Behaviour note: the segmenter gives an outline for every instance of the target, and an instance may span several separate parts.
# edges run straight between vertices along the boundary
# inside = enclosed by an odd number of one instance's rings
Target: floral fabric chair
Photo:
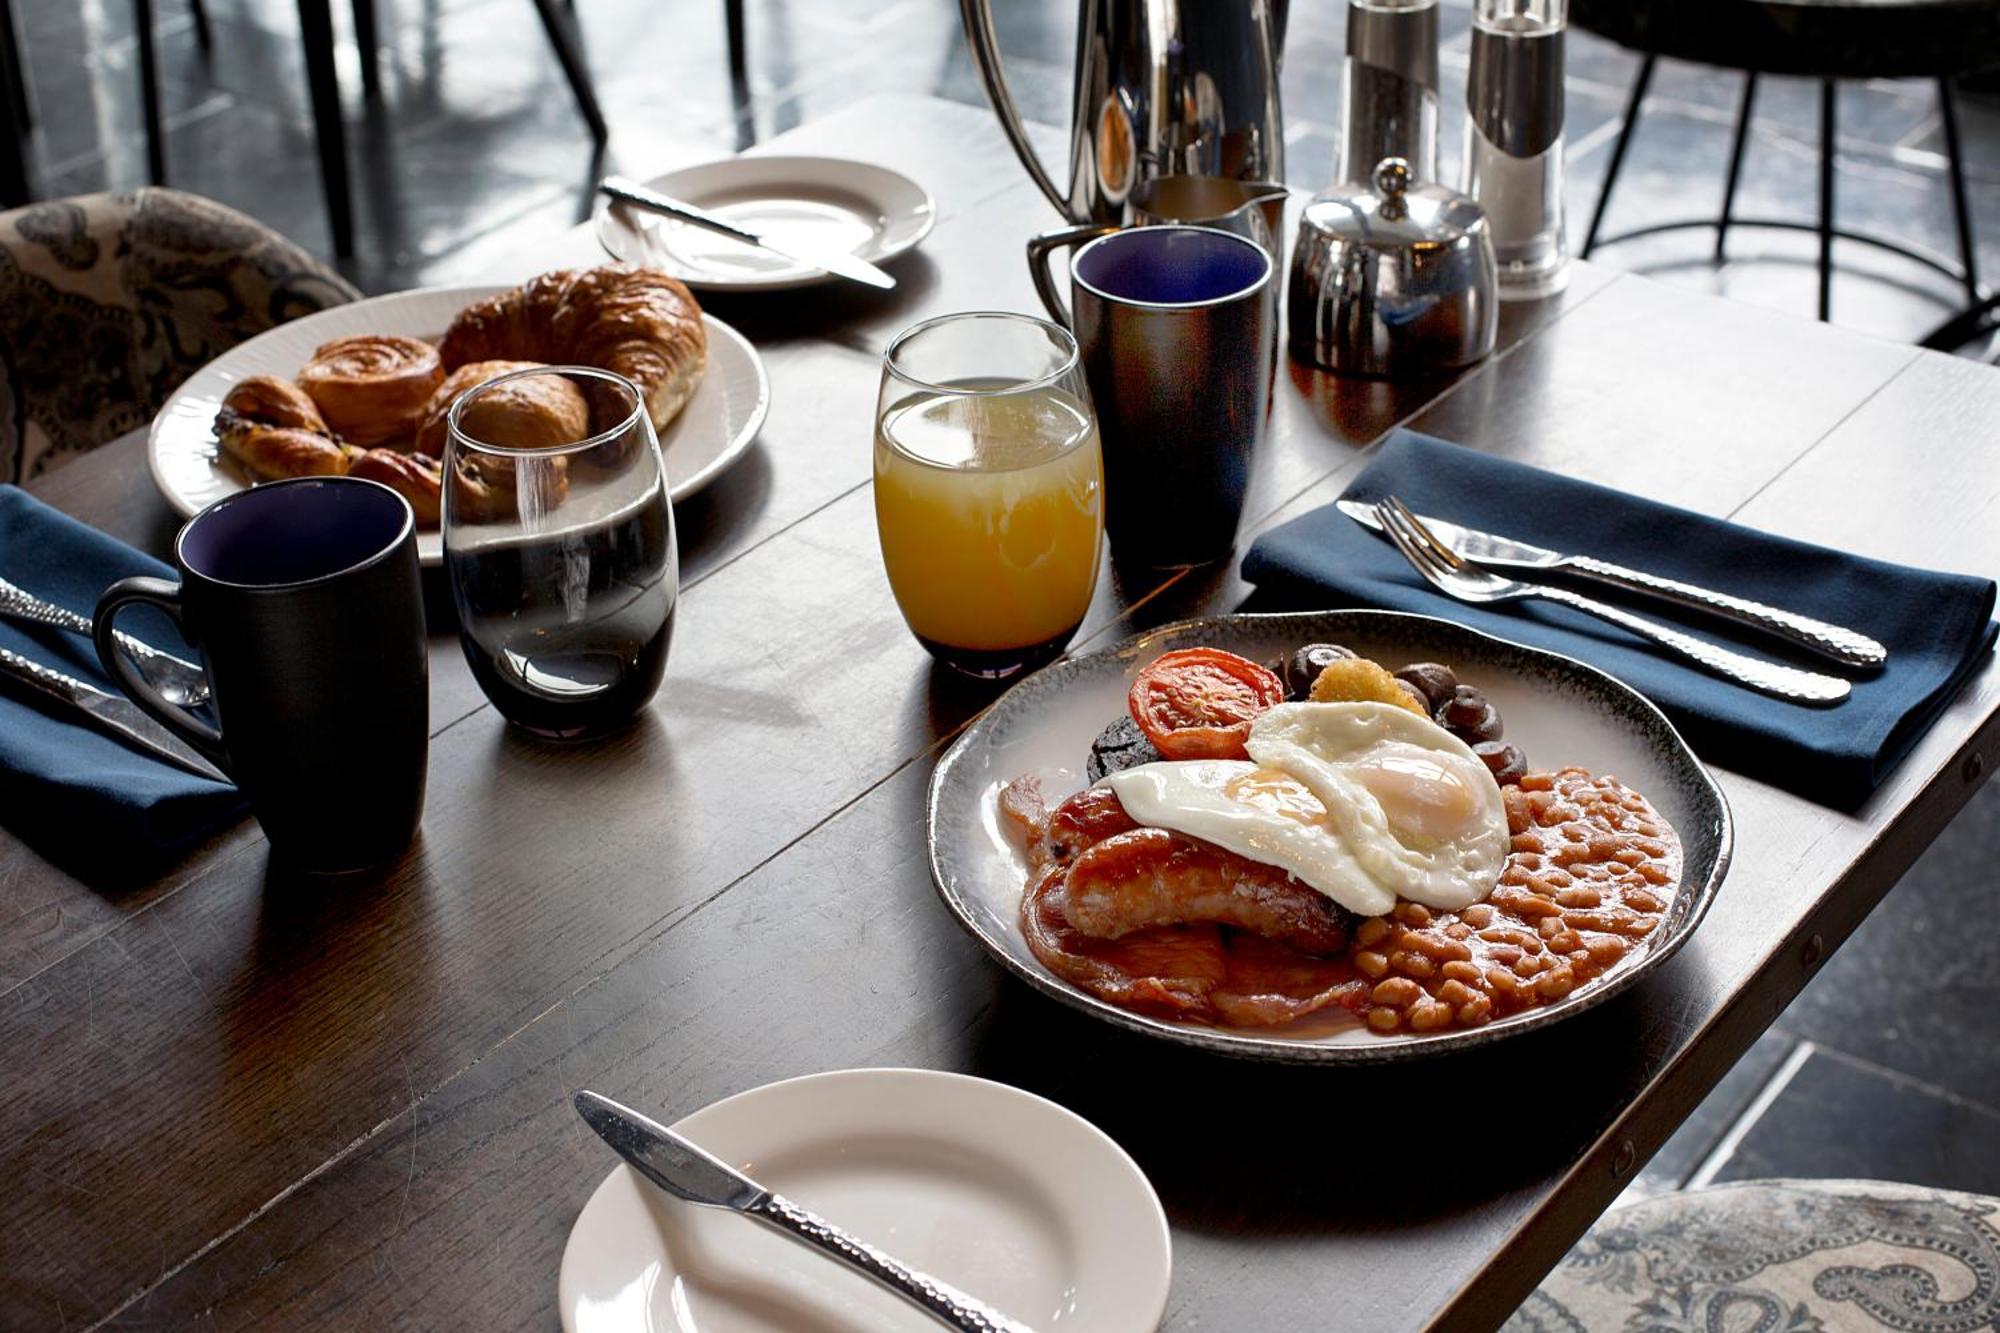
[[[93,195],[39,203],[0,214],[0,482],[22,482],[147,423],[174,388],[207,360],[273,325],[359,296],[343,278],[282,236],[241,213],[199,196],[147,187],[130,193]]]
[[[1884,1182],[1773,1180],[1669,1194],[1615,1210],[1603,1217],[1502,1329],[1507,1333],[1849,1333],[1888,1329],[1919,1333],[1963,1333],[2000,1328],[2000,1199]]]

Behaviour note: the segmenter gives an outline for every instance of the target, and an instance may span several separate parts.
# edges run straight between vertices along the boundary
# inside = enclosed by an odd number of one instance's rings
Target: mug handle
[[[130,577],[112,584],[99,599],[93,618],[93,639],[100,662],[124,693],[137,705],[226,773],[230,770],[221,731],[186,710],[168,703],[140,674],[115,641],[115,616],[127,605],[138,603],[157,607],[184,629],[180,586],[170,581],[151,577]]]
[[[1030,238],[1026,246],[1028,262],[1036,291],[1053,319],[1064,327],[1073,329],[1073,318],[1057,290],[1048,257],[1057,249],[1073,247],[1087,241],[1118,231],[1121,227],[1105,224],[1086,224],[1042,233]]]

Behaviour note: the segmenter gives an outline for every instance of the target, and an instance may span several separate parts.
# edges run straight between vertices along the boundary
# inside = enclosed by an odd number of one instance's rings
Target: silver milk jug
[[[962,19],[978,70],[1004,129],[1032,179],[1071,223],[1129,224],[1137,187],[1159,176],[1199,176],[1263,182],[1283,181],[1283,130],[1278,79],[1286,0],[1080,0],[1069,167],[1064,181],[1053,177],[1032,148],[1005,82],[989,0],[960,0]]]

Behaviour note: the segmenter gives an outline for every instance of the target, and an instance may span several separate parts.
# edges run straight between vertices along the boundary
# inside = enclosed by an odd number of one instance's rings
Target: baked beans
[[[1355,932],[1357,968],[1374,981],[1364,1016],[1370,1029],[1381,1033],[1471,1027],[1566,998],[1614,969],[1656,928],[1679,878],[1679,847],[1671,828],[1644,798],[1613,778],[1596,778],[1576,767],[1552,773],[1530,773],[1502,791],[1513,845],[1498,884],[1487,900],[1452,914],[1402,901],[1389,915],[1362,920]]]

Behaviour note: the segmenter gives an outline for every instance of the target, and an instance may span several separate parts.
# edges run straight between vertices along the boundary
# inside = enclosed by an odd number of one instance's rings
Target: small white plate
[[[424,289],[377,297],[327,309],[274,328],[234,348],[204,366],[177,389],[151,423],[147,456],[154,481],[171,506],[185,518],[244,486],[239,476],[222,464],[212,425],[223,398],[238,381],[259,374],[291,379],[322,343],[358,333],[396,334],[437,341],[460,309],[507,287],[485,286]],[[749,341],[728,325],[707,315],[708,367],[692,399],[661,435],[672,499],[679,503],[705,486],[749,449],[768,412],[770,389],[761,359]],[[426,567],[442,562],[442,538],[435,528],[418,532],[419,556]]]
[[[911,249],[927,236],[936,218],[932,197],[909,178],[882,166],[839,158],[750,155],[685,168],[646,181],[650,188],[771,236],[819,248],[847,251],[877,265]],[[595,222],[598,239],[614,258],[663,269],[700,290],[778,291],[836,280],[832,275],[702,229],[620,203],[600,200]]]
[[[1078,1333],[1151,1333],[1163,1317],[1170,1278],[1170,1239],[1159,1200],[1134,1162],[1101,1131],[1062,1107],[1009,1086],[967,1076],[915,1069],[863,1069],[811,1075],[759,1087],[709,1105],[672,1126],[716,1155],[843,1229],[1035,1328]],[[934,1333],[938,1326],[893,1295],[835,1263],[749,1219],[675,1200],[621,1164],[592,1194],[571,1230],[559,1273],[559,1310],[565,1333],[899,1333]]]

